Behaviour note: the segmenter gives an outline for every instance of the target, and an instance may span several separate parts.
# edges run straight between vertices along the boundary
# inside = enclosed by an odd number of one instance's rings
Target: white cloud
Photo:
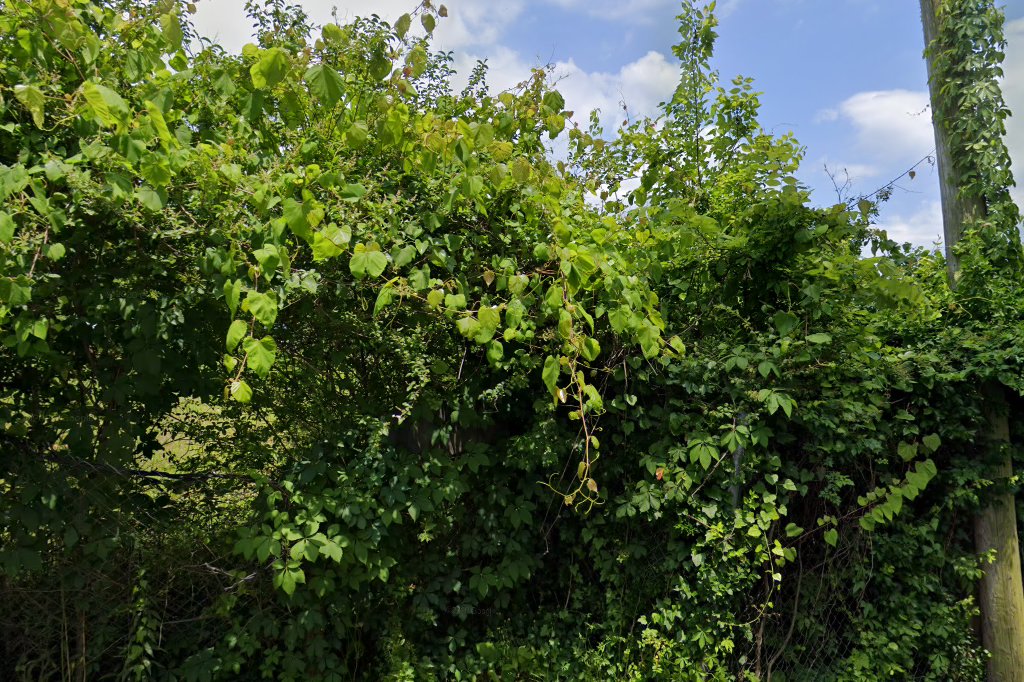
[[[826,108],[818,111],[813,119],[814,123],[835,122],[839,117],[839,111],[834,108]]]
[[[742,0],[726,0],[720,4],[718,8],[717,13],[720,18],[724,18],[734,13],[738,8]]]
[[[548,3],[556,5],[565,9],[572,9],[584,12],[591,16],[607,21],[623,22],[638,24],[650,24],[660,20],[665,16],[665,9],[678,11],[680,4],[678,0],[544,0]],[[734,4],[738,0],[726,0],[725,7]],[[723,15],[721,10],[718,15]]]
[[[931,122],[928,93],[923,91],[889,90],[857,93],[840,104],[839,113],[842,119],[853,124],[857,132],[858,143],[862,150],[874,158],[897,163],[913,162],[930,153],[934,148],[934,135]]]
[[[660,53],[651,51],[638,59],[623,66],[616,72],[586,72],[572,60],[551,64],[553,84],[566,100],[566,109],[574,112],[574,120],[582,126],[587,125],[590,110],[598,109],[607,136],[613,134],[627,114],[632,118],[657,114],[658,104],[670,97],[676,86],[679,77],[678,66],[670,62]],[[545,66],[539,59],[527,63],[518,52],[499,45],[491,48],[487,57],[488,71],[488,83],[492,91],[497,92],[513,87],[530,77],[532,68]],[[455,66],[458,72],[454,84],[456,91],[463,87],[473,66],[481,56],[469,51],[455,54]]]
[[[514,21],[523,10],[524,0],[444,0],[449,16],[438,21],[433,45],[437,49],[454,50],[471,46],[492,45],[500,39],[503,27]],[[244,0],[199,0],[193,20],[200,35],[216,39],[227,51],[236,52],[246,43],[252,41],[252,26],[244,11]],[[297,0],[314,24],[322,25],[333,21],[332,14],[336,7],[338,20],[343,23],[356,17],[376,14],[385,20],[393,21],[416,6],[414,0],[375,0],[371,3],[361,0]],[[418,22],[413,21],[414,30],[418,29]]]
[[[655,114],[659,103],[669,98],[676,87],[679,75],[678,66],[669,62],[661,53],[651,51],[635,61],[623,66],[616,72],[585,72],[571,60],[557,63],[554,68],[555,77],[558,81],[557,88],[566,99],[566,106],[577,114],[576,120],[585,122],[591,110],[600,109],[601,121],[607,134],[611,134],[628,113],[631,118]]]
[[[501,45],[494,45],[488,50],[488,54],[484,55],[468,51],[457,51],[454,56],[454,64],[456,75],[453,80],[453,88],[457,93],[465,86],[472,70],[479,60],[486,59],[488,70],[487,82],[492,92],[499,92],[512,88],[530,77],[532,68],[543,66],[538,60],[531,64],[525,61],[518,52]]]
[[[576,112],[576,120],[584,124],[591,109],[599,109],[607,132],[612,134],[624,115],[622,105],[626,106],[630,117],[655,114],[658,103],[670,96],[678,80],[678,68],[659,52],[652,51],[614,72],[585,72],[572,59],[554,64],[554,76],[570,110]],[[438,23],[433,44],[436,49],[455,50],[456,90],[461,89],[478,59],[487,58],[488,81],[493,91],[508,89],[530,77],[531,68],[544,65],[539,56],[532,61],[500,43],[503,27],[510,25],[523,12],[525,0],[445,0],[449,16]],[[216,39],[229,51],[238,51],[244,43],[251,41],[251,23],[244,13],[244,0],[199,0],[194,22],[200,34]],[[332,22],[332,9],[336,7],[338,20],[344,22],[360,15],[375,13],[387,20],[393,20],[416,4],[410,0],[375,0],[371,5],[362,0],[299,0],[314,24]],[[620,17],[640,18],[661,15],[653,8],[671,4],[669,0],[629,0],[625,2],[568,0],[546,0],[568,8],[576,8],[591,14],[598,13],[610,20]]]
[[[866,179],[876,177],[880,174],[880,170],[876,165],[857,163],[839,163],[834,165],[828,164],[829,169],[840,174],[844,179],[847,175],[851,182],[856,182]],[[837,176],[837,180],[842,179]]]
[[[904,214],[887,214],[883,205],[881,214],[877,227],[885,230],[890,238],[899,243],[910,242],[918,246],[930,247],[942,241],[943,224],[942,220],[941,205],[940,201],[928,201],[920,204],[916,210],[908,215]]]

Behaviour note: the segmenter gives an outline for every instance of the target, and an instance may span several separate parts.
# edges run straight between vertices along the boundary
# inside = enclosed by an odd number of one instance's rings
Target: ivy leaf
[[[16,98],[31,114],[33,121],[37,128],[42,129],[44,125],[45,102],[46,98],[42,91],[37,86],[19,84],[14,87],[14,93]]]
[[[511,300],[507,306],[505,316],[505,323],[507,328],[514,329],[518,328],[522,321],[526,310],[525,306],[520,299],[516,298]]]
[[[166,156],[160,153],[148,153],[143,156],[139,165],[141,174],[146,181],[155,186],[160,187],[166,186],[170,181],[172,177],[171,171]]]
[[[416,250],[414,246],[408,245],[399,250],[397,254],[393,253],[393,260],[395,268],[401,268],[412,262],[416,255]]]
[[[318,64],[309,68],[304,75],[304,79],[313,95],[327,108],[333,108],[342,97],[344,93],[344,80],[338,72],[328,66],[322,64]]]
[[[226,348],[229,353],[234,351],[237,346],[246,335],[248,330],[248,326],[244,321],[236,319],[231,324],[227,333],[226,342]]]
[[[254,87],[260,89],[271,87],[282,81],[287,73],[289,65],[287,55],[281,48],[273,47],[264,51],[257,62],[250,67],[250,73]]]
[[[146,109],[152,124],[157,133],[158,137],[165,148],[175,146],[177,141],[171,134],[160,107],[152,101],[147,100],[145,103]]]
[[[542,372],[542,378],[546,386],[553,397],[557,396],[558,390],[557,384],[560,372],[560,364],[558,358],[548,355],[545,360]]]
[[[429,288],[429,266],[425,266],[422,268],[417,268],[412,270],[408,277],[408,284],[416,291],[423,291]]]
[[[66,250],[65,246],[61,243],[53,243],[48,246],[47,251],[47,258],[54,261],[57,261],[64,257]]]
[[[827,344],[831,342],[832,338],[829,334],[825,333],[816,333],[810,335],[806,337],[807,341],[813,344]]]
[[[373,54],[369,66],[369,72],[372,77],[378,80],[382,80],[391,74],[392,67],[392,63],[385,53],[383,49],[377,49]]]
[[[524,157],[517,157],[510,165],[510,171],[513,178],[517,183],[522,184],[526,183],[529,179],[532,172],[532,167],[529,161]]]
[[[630,320],[630,310],[624,306],[620,306],[608,312],[608,320],[613,331],[617,334],[622,334],[628,327]]]
[[[837,546],[838,537],[838,533],[836,529],[832,528],[825,531],[824,535],[824,539],[827,544],[833,547]]]
[[[483,178],[474,174],[464,175],[460,186],[460,190],[465,197],[470,198],[475,198],[480,194],[483,188]]]
[[[267,377],[276,357],[277,346],[273,338],[266,336],[259,340],[251,337],[245,339],[242,345],[247,355],[247,366],[263,380]]]
[[[929,452],[935,452],[941,445],[941,438],[936,434],[930,434],[923,437],[922,442]]]
[[[565,106],[565,101],[563,96],[556,90],[549,90],[543,97],[543,105],[554,112],[561,112]]]
[[[560,339],[569,339],[572,335],[572,331],[573,327],[571,314],[563,308],[559,310],[559,319],[557,327]]]
[[[181,48],[184,36],[178,16],[174,14],[162,14],[160,18],[163,39],[167,48],[167,52],[172,53]]]

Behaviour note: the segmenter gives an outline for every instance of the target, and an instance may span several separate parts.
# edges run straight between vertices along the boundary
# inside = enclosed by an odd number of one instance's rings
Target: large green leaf
[[[311,91],[323,105],[329,108],[334,107],[344,94],[344,79],[338,72],[328,66],[318,64],[309,68],[306,72],[304,78]]]
[[[36,86],[19,84],[14,87],[14,93],[16,98],[31,114],[33,121],[37,128],[43,129],[46,98],[42,91]]]
[[[411,15],[407,13],[401,16],[394,24],[395,31],[399,38],[404,38],[411,26]]]
[[[266,336],[258,340],[251,337],[245,339],[242,345],[246,355],[247,366],[261,378],[266,378],[276,358],[277,346],[273,338]]]
[[[167,52],[175,52],[181,48],[184,36],[181,26],[181,21],[177,14],[164,14],[160,16],[160,22],[162,30],[162,36],[164,40]]]
[[[234,351],[237,346],[246,335],[248,331],[248,325],[242,320],[235,319],[230,325],[226,337],[226,349],[229,353]]]
[[[794,315],[787,312],[778,312],[773,317],[773,323],[781,336],[786,336],[798,326],[800,320]]]
[[[82,94],[87,105],[87,109],[100,124],[106,127],[112,127],[126,123],[130,115],[130,109],[127,103],[117,92],[103,85],[93,81],[86,81],[82,87]]]
[[[287,74],[289,67],[289,58],[285,51],[277,47],[272,47],[262,52],[259,59],[249,68],[253,84],[258,90],[272,87],[282,81]]]
[[[253,252],[253,256],[256,258],[260,265],[261,274],[269,278],[273,275],[281,261],[280,253],[277,247],[272,244],[267,244]]]
[[[9,243],[13,238],[15,230],[15,224],[11,215],[6,212],[0,211],[0,243]]]
[[[14,278],[0,277],[0,302],[10,307],[20,306],[29,302],[32,297],[32,287],[27,278],[23,276]]]
[[[253,315],[253,317],[264,325],[268,327],[272,325],[276,319],[278,312],[278,307],[276,295],[272,292],[268,293],[262,293],[251,291],[247,295],[245,303],[249,312]]]
[[[312,242],[313,236],[310,215],[312,211],[312,207],[306,202],[300,202],[290,198],[286,198],[283,203],[283,216],[290,230],[298,237],[308,242]]]
[[[477,311],[477,318],[480,324],[474,337],[476,342],[482,344],[489,342],[493,337],[500,322],[500,310],[496,307],[483,306]]]
[[[143,186],[135,191],[135,196],[142,205],[149,210],[155,212],[159,211],[164,207],[166,200],[166,192],[162,189]]]
[[[548,389],[552,396],[557,396],[558,390],[558,380],[560,372],[560,364],[558,358],[551,356],[547,356],[544,363],[542,373],[542,378],[545,385]]]
[[[239,304],[242,284],[240,280],[229,280],[225,281],[223,288],[224,298],[233,317]]]
[[[372,278],[379,277],[385,269],[388,261],[386,255],[377,249],[369,250],[361,244],[357,246],[350,261],[350,270],[354,276],[358,279],[368,276]]]
[[[229,391],[231,398],[240,403],[249,403],[252,397],[252,388],[243,380],[238,380],[231,383]]]
[[[344,251],[351,239],[351,230],[346,226],[340,227],[332,223],[313,235],[312,251],[315,260],[320,261],[340,255]]]

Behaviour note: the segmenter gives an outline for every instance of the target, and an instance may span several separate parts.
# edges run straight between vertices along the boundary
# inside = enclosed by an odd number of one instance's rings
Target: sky
[[[942,227],[937,174],[928,157],[934,153],[919,0],[718,0],[717,12],[720,22],[713,65],[725,83],[738,75],[753,78],[762,103],[760,122],[771,133],[793,132],[806,151],[798,178],[811,189],[812,203],[828,206],[837,202],[836,184],[847,185],[844,196],[868,195],[916,165],[916,177],[899,181],[891,198],[880,206],[879,224],[893,239],[931,248],[941,240]],[[526,79],[532,67],[553,63],[560,91],[581,124],[591,109],[599,109],[606,131],[613,131],[627,110],[630,116],[653,114],[673,90],[680,75],[670,47],[677,41],[678,0],[444,0],[450,16],[438,23],[433,44],[437,49],[452,50],[463,78],[478,59],[487,59],[491,87],[498,91]],[[1019,114],[1007,122],[1007,139],[1016,176],[1024,184],[1024,0],[1000,0],[1007,16],[1007,46],[1002,86],[1009,108]],[[243,11],[244,0],[198,0],[194,21],[199,32],[234,52],[251,39],[251,26]],[[390,21],[418,6],[417,0],[290,0],[302,5],[316,24],[329,22],[335,7],[339,21],[374,13]],[[1024,207],[1024,185],[1014,191],[1018,205]]]

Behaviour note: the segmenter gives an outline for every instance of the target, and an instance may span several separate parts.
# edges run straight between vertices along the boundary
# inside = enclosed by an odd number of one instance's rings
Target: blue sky
[[[837,195],[825,170],[826,164],[853,195],[872,192],[931,153],[933,147],[918,0],[718,0],[719,34],[714,64],[726,82],[737,74],[752,77],[762,96],[761,125],[778,134],[793,131],[807,152],[799,178],[811,188],[813,203],[834,204]],[[584,120],[583,112],[598,107],[609,131],[622,117],[623,102],[632,114],[652,114],[673,89],[679,73],[670,51],[677,38],[678,0],[445,0],[450,16],[438,24],[435,45],[456,51],[456,63],[464,73],[478,59],[488,59],[492,85],[500,90],[526,78],[531,67],[553,62],[568,107]],[[881,211],[879,222],[894,238],[930,247],[942,233],[936,173],[927,162],[920,165],[915,180],[903,180]],[[1024,0],[1004,0],[1009,41],[1003,87],[1011,109],[1020,112],[1008,125],[1008,140],[1018,177],[1024,182]],[[195,22],[201,33],[218,39],[227,49],[236,50],[251,39],[241,0],[199,0]],[[291,0],[303,5],[315,22],[329,22],[333,6],[341,19],[374,12],[391,21],[417,5],[416,0]],[[1024,191],[1017,189],[1018,203],[1024,203]]]

